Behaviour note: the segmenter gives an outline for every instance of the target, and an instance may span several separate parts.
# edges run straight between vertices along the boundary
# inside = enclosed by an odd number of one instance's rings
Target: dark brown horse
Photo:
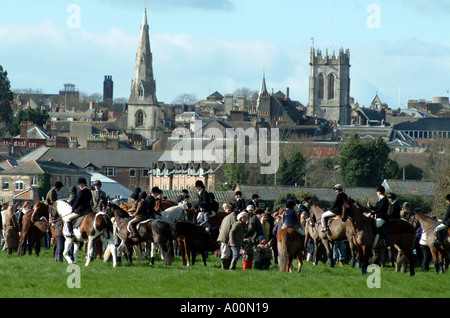
[[[63,254],[69,264],[77,262],[79,247],[81,242],[87,241],[87,258],[85,266],[89,265],[93,252],[93,243],[98,238],[105,238],[112,252],[113,260],[113,266],[116,267],[117,263],[113,233],[113,226],[110,218],[106,213],[102,212],[95,213],[91,212],[82,217],[81,222],[78,227],[74,227],[74,236],[70,237],[65,234],[65,246]],[[57,212],[65,223],[67,221],[67,217],[72,213],[72,208],[65,200],[56,200],[56,208]],[[74,260],[69,257],[68,253],[73,244],[75,246],[73,254]]]
[[[322,243],[326,250],[328,260],[328,264],[332,267],[334,267],[333,256],[332,258],[333,244],[336,241],[348,240],[351,253],[351,267],[355,266],[357,250],[353,242],[354,233],[351,225],[349,221],[345,221],[340,217],[331,218],[329,221],[328,232],[322,232],[323,226],[321,221],[322,215],[324,211],[316,205],[313,205],[310,210],[311,211],[310,224],[313,228],[308,231],[313,239],[316,251],[318,250],[319,242]],[[314,264],[317,264],[317,253],[314,254]]]
[[[417,228],[417,225],[421,227],[423,232],[426,236],[426,240],[431,252],[435,266],[435,273],[443,272],[448,269],[449,263],[450,239],[450,229],[447,229],[446,233],[444,237],[443,243],[440,247],[436,247],[434,243],[436,239],[436,234],[435,229],[440,223],[440,222],[432,218],[422,214],[418,213],[412,213],[410,220],[409,220],[411,224]]]
[[[298,232],[294,228],[288,227],[279,232],[277,236],[277,246],[279,258],[279,270],[283,272],[292,272],[294,258],[298,258],[298,268],[297,272],[300,272],[303,264],[303,259],[304,241]]]
[[[219,248],[217,241],[218,233],[219,233],[218,228],[212,228],[210,232],[206,232],[204,227],[195,224],[190,222],[175,222],[172,228],[174,237],[177,241],[180,247],[180,253],[182,257],[184,266],[190,266],[192,261],[192,265],[194,265],[197,252],[201,254],[204,265],[206,267],[206,253],[213,252]]]
[[[107,204],[106,211],[110,217],[114,216],[117,230],[116,233],[122,241],[121,245],[118,249],[119,251],[125,248],[125,256],[128,266],[132,264],[133,245],[149,242],[154,243],[151,245],[157,245],[161,250],[164,265],[171,265],[174,259],[174,254],[171,229],[168,223],[159,219],[149,219],[142,222],[138,225],[139,241],[135,242],[130,238],[128,225],[132,218],[128,213],[116,204],[110,202]],[[153,263],[154,256],[152,256],[152,265]],[[152,254],[155,253],[152,247]]]
[[[18,251],[18,255],[21,256],[25,253],[26,245],[28,242],[28,250],[30,255],[34,246],[36,255],[39,255],[40,251],[41,241],[41,232],[46,233],[48,228],[48,224],[49,216],[48,209],[39,209],[40,213],[36,213],[36,208],[32,209],[31,202],[27,202],[22,206],[22,210],[24,214],[22,220],[22,234],[20,238]],[[38,201],[37,205],[44,203]]]
[[[373,249],[379,248],[379,245],[375,241],[377,234],[375,220],[372,218],[365,216],[350,198],[348,203],[344,204],[343,215],[343,220],[349,219],[354,230],[354,241],[358,249],[359,258],[361,262],[362,273],[366,275],[369,261]],[[397,245],[400,249],[409,265],[410,269],[410,274],[412,277],[415,273],[414,268],[413,252],[415,240],[415,229],[411,224],[403,220],[392,220],[387,223],[387,234],[388,246]]]

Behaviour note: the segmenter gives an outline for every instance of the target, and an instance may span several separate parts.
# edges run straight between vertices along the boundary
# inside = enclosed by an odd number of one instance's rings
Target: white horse
[[[85,218],[81,223],[79,227],[73,229],[74,236],[69,238],[65,224],[63,233],[65,237],[65,245],[63,255],[69,264],[77,263],[80,242],[88,241],[88,245],[87,258],[85,266],[89,265],[93,252],[93,243],[95,239],[101,236],[106,240],[110,248],[113,258],[113,267],[117,267],[117,260],[113,233],[109,229],[108,223],[111,223],[109,216],[103,212],[96,213],[90,213],[85,216]],[[61,200],[56,201],[57,212],[65,223],[67,222],[67,218],[72,212],[72,206],[65,201]],[[73,260],[69,257],[68,253],[72,246],[74,245]],[[100,218],[103,220],[98,220]]]
[[[174,224],[175,220],[180,221],[186,220],[186,216],[185,211],[187,208],[187,203],[186,201],[182,201],[176,206],[172,206],[161,212],[161,216],[160,218],[168,223],[172,226]]]

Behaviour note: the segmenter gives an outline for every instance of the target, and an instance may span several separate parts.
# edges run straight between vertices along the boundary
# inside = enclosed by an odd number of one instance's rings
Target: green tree
[[[305,160],[301,152],[297,151],[291,151],[287,158],[282,155],[280,159],[280,163],[279,168],[277,175],[277,184],[282,185],[288,185],[292,186],[301,184],[304,176],[304,168]]]
[[[47,193],[51,188],[51,179],[52,175],[50,173],[46,172],[45,173],[37,175],[38,192],[39,198],[45,198],[45,197]]]
[[[12,136],[18,135],[20,132],[20,123],[24,121],[30,121],[37,125],[42,127],[50,118],[50,116],[46,113],[42,113],[41,111],[34,109],[29,108],[27,109],[18,111],[12,122],[11,126],[9,131]]]
[[[346,186],[361,186],[372,187],[380,184],[385,176],[385,169],[390,151],[389,147],[382,141],[381,137],[373,140],[361,140],[358,135],[354,135],[345,142],[341,148],[341,169],[344,180]]]
[[[3,66],[0,65],[0,135],[4,136],[5,132],[9,130],[11,123],[13,115],[12,106],[11,106],[13,99],[13,93],[10,88],[10,83],[8,79],[7,72],[3,70]]]

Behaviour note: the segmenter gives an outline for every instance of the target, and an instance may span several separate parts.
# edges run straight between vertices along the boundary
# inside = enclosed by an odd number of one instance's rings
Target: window
[[[130,168],[129,171],[129,177],[136,177],[136,169],[132,168]]]
[[[335,78],[333,74],[330,74],[328,77],[328,99],[334,99],[335,97]]]
[[[142,98],[144,95],[144,90],[142,86],[139,88],[138,95],[138,96]]]
[[[324,97],[324,78],[323,74],[320,74],[318,78],[318,97],[319,99],[323,99]]]
[[[142,111],[139,111],[136,116],[136,126],[142,126],[144,121],[144,115]]]
[[[117,176],[117,169],[115,168],[106,168],[106,176],[113,177]]]
[[[94,168],[92,167],[87,167],[86,170],[86,172],[90,173],[94,172]]]
[[[5,190],[9,190],[9,179],[7,178],[3,178],[2,183],[2,189]]]
[[[31,179],[31,186],[37,186],[37,177],[36,176],[32,176]]]
[[[143,169],[142,174],[143,177],[148,177],[149,175],[149,169]]]
[[[22,181],[16,181],[15,184],[15,189],[16,191],[20,191],[24,189],[24,182]]]

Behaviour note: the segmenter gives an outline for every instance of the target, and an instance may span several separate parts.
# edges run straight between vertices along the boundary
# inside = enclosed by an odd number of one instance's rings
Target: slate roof
[[[420,118],[422,119],[411,121],[407,121],[394,125],[394,130],[399,130],[403,131],[407,130],[430,131],[450,131],[450,118]]]
[[[32,175],[41,174],[47,172],[53,175],[78,176],[88,175],[83,169],[66,164],[61,162],[53,161],[37,161],[33,160],[5,170],[0,171],[0,175]]]
[[[152,162],[156,162],[163,153],[162,151],[151,151],[143,150],[139,151],[135,150],[124,150],[84,149],[76,148],[72,149],[64,148],[55,148],[43,146],[21,158],[21,160],[37,160],[46,161],[51,159],[65,163],[71,162],[79,167],[83,167],[90,162],[96,166],[101,167],[149,167]]]

